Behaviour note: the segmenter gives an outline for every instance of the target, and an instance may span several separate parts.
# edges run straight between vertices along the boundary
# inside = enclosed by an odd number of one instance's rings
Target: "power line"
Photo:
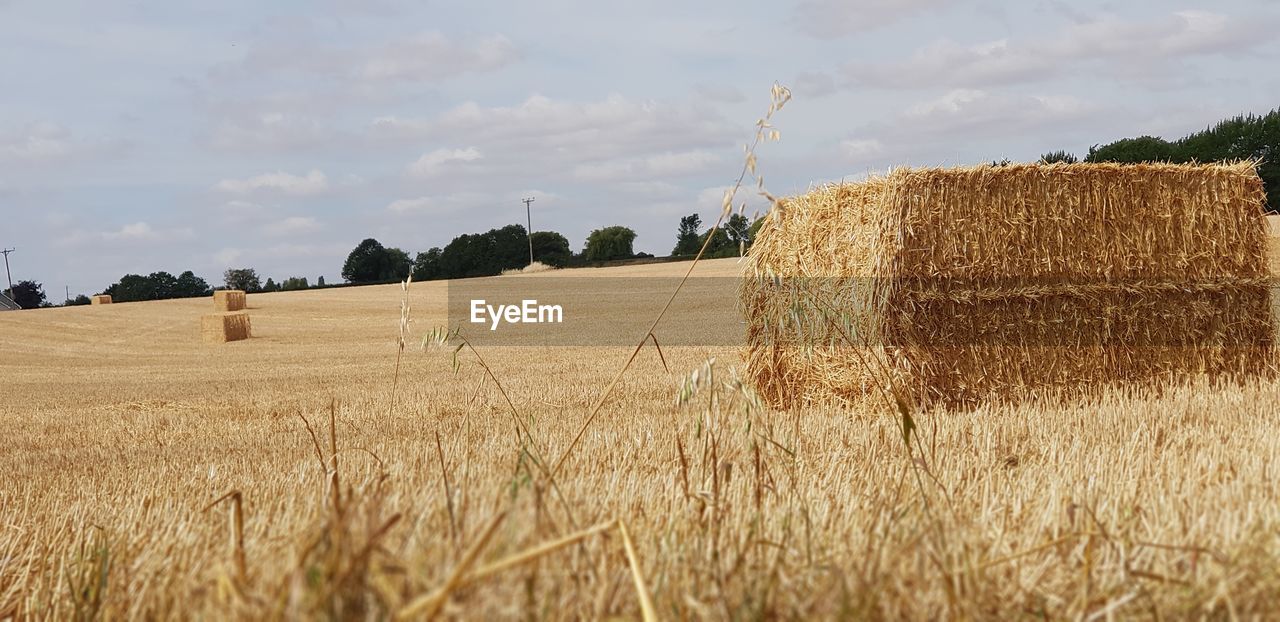
[[[526,204],[527,220],[527,233],[529,248],[529,253],[530,265],[532,265],[534,261],[532,241],[531,214],[530,205],[535,199],[532,197],[528,197],[521,200]]]

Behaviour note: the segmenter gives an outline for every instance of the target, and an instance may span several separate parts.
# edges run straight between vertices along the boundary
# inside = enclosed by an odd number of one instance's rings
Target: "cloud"
[[[464,149],[438,149],[423,155],[408,167],[408,171],[412,176],[421,177],[429,177],[437,175],[443,171],[455,167],[452,165],[464,164],[480,160],[484,157],[479,150],[474,147],[468,147]]]
[[[880,154],[884,149],[883,143],[877,139],[846,139],[840,143],[841,150],[848,158],[859,159],[868,158]]]
[[[573,169],[573,176],[581,180],[604,181],[664,178],[690,175],[702,172],[720,161],[720,157],[704,150],[696,150],[674,153],[668,152],[641,158],[624,159],[601,162],[589,162],[580,164]]]
[[[260,230],[265,234],[271,236],[287,236],[313,232],[320,229],[320,225],[316,219],[309,217],[294,216],[285,218],[281,220],[264,225]]]
[[[187,240],[194,237],[194,231],[188,227],[183,227],[168,229],[157,229],[145,221],[141,221],[123,225],[119,229],[102,232],[90,232],[82,230],[74,230],[61,239],[57,244],[64,247],[77,246],[125,243],[132,245],[142,243],[154,243]]]
[[[1205,11],[1180,11],[1148,20],[1126,20],[1113,16],[1102,16],[1091,21],[1072,23],[1052,36],[1023,40],[1000,39],[966,46],[947,40],[937,41],[917,50],[909,59],[896,62],[853,62],[843,68],[844,80],[851,85],[897,88],[979,87],[1042,81],[1087,69],[1091,72],[1146,81],[1165,80],[1183,73],[1178,60],[1207,55],[1227,55],[1244,52],[1262,45],[1267,20],[1238,18]]]
[[[798,4],[792,14],[791,23],[803,33],[819,38],[836,38],[877,29],[901,20],[921,12],[954,4],[954,0],[806,0]]]
[[[247,55],[237,63],[220,67],[213,74],[217,80],[253,79],[265,74],[289,74],[332,79],[356,89],[388,82],[418,82],[448,78],[470,73],[491,72],[515,62],[520,56],[513,43],[503,35],[451,37],[434,30],[369,44],[342,46],[330,44],[327,39],[306,34],[271,38],[253,45]]]
[[[340,137],[340,133],[318,119],[280,111],[269,111],[257,113],[238,112],[225,115],[216,123],[208,135],[208,143],[215,148],[230,151],[303,149],[321,146],[332,142]]]
[[[285,194],[302,196],[319,194],[329,190],[329,184],[325,174],[317,170],[312,170],[305,176],[298,176],[283,172],[267,173],[245,179],[224,179],[215,185],[216,190],[236,194],[247,194],[262,190],[281,192]]]
[[[441,196],[423,196],[415,198],[400,199],[393,201],[385,208],[389,211],[397,214],[418,213],[430,213],[434,215],[440,215],[456,212],[486,204],[492,204],[496,198],[490,194],[471,192],[460,192]]]
[[[703,100],[729,104],[740,103],[746,101],[746,97],[740,89],[731,85],[703,83],[700,83],[694,87],[694,94],[698,97]]]
[[[535,94],[518,105],[486,107],[474,102],[458,105],[431,119],[410,119],[388,116],[377,118],[370,127],[374,135],[409,140],[431,137],[457,136],[484,143],[510,145],[533,150],[541,157],[553,156],[584,160],[605,156],[657,150],[670,151],[725,143],[738,135],[715,110],[695,104],[679,105],[648,100],[637,102],[616,94],[599,101],[577,102],[553,99]]]
[[[379,81],[394,80],[417,81],[433,80],[465,73],[493,71],[515,61],[519,56],[511,40],[499,35],[457,41],[437,32],[427,32],[405,39],[390,42],[372,50],[360,61],[358,73],[362,77]]]

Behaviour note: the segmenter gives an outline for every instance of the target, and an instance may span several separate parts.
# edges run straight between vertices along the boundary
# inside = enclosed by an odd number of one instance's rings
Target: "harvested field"
[[[448,352],[419,352],[416,340],[444,319],[445,283],[412,284],[410,340],[396,375],[402,290],[395,285],[255,295],[254,338],[230,348],[203,348],[191,325],[209,309],[205,298],[0,315],[0,346],[6,354],[0,426],[7,444],[0,456],[0,617],[169,618],[384,617],[444,585],[472,547],[483,541],[471,570],[601,523],[610,528],[534,560],[479,578],[468,572],[440,608],[456,619],[640,617],[637,589],[615,520],[625,520],[644,587],[661,618],[1132,618],[1265,617],[1280,608],[1280,498],[1272,457],[1280,455],[1280,382],[1218,388],[1201,383],[1157,396],[1112,391],[1093,404],[985,408],[920,416],[911,456],[904,449],[898,417],[868,409],[814,408],[788,414],[753,408],[730,378],[740,347],[664,348],[668,372],[654,350],[646,349],[552,480],[533,461],[553,462],[568,447],[594,401],[630,352],[629,347],[483,348],[479,351],[521,418],[516,419],[476,358],[464,350],[456,376]],[[689,264],[673,263],[517,277],[680,275]],[[736,275],[736,259],[700,264],[697,275]],[[699,368],[696,397],[677,406],[682,379]],[[714,375],[702,366],[715,356]]]

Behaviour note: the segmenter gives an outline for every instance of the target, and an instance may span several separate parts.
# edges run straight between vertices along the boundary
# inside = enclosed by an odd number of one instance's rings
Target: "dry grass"
[[[544,263],[536,261],[522,268],[516,268],[504,270],[500,273],[504,276],[523,274],[534,274],[558,269]]]
[[[644,351],[552,481],[542,466],[565,449],[598,393],[631,350],[620,348],[480,348],[481,360],[464,350],[455,376],[447,353],[404,354],[394,404],[390,397],[399,339],[399,286],[278,293],[254,315],[255,338],[232,349],[202,348],[190,327],[208,302],[189,300],[5,314],[0,320],[0,344],[6,352],[6,398],[0,405],[7,450],[0,452],[0,617],[227,618],[387,617],[405,607],[466,619],[640,617],[646,593],[658,618],[1049,618],[1266,616],[1280,605],[1280,498],[1271,458],[1280,454],[1280,382],[1223,388],[1196,385],[1157,396],[1110,393],[1095,403],[1060,407],[997,407],[919,417],[908,458],[897,418],[867,409],[816,408],[788,414],[761,410],[731,377],[738,348],[666,348],[669,374],[652,351]],[[433,281],[410,288],[411,334],[443,322],[445,284]],[[656,265],[586,271],[604,276],[678,274],[685,265]],[[736,275],[736,259],[699,264],[694,275]]]

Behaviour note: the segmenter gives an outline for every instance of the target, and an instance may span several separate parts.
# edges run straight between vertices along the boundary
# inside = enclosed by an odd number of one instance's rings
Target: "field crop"
[[[700,618],[1108,618],[1265,617],[1280,608],[1280,407],[1280,381],[1108,393],[1084,402],[1059,406],[992,407],[921,415],[908,450],[898,418],[873,406],[769,412],[735,381],[736,346],[645,348],[574,449],[567,451],[595,401],[631,352],[625,347],[480,347],[458,351],[418,348],[421,338],[446,320],[444,283],[383,286],[251,295],[252,340],[203,345],[198,329],[208,298],[0,314],[4,398],[0,408],[0,618],[422,618],[434,613],[458,619],[642,617],[646,598],[659,619]],[[688,263],[572,271],[574,276],[679,276]],[[699,263],[696,276],[733,276],[736,259]],[[409,323],[401,356],[402,301],[407,299]],[[502,278],[556,278],[554,273]]]

